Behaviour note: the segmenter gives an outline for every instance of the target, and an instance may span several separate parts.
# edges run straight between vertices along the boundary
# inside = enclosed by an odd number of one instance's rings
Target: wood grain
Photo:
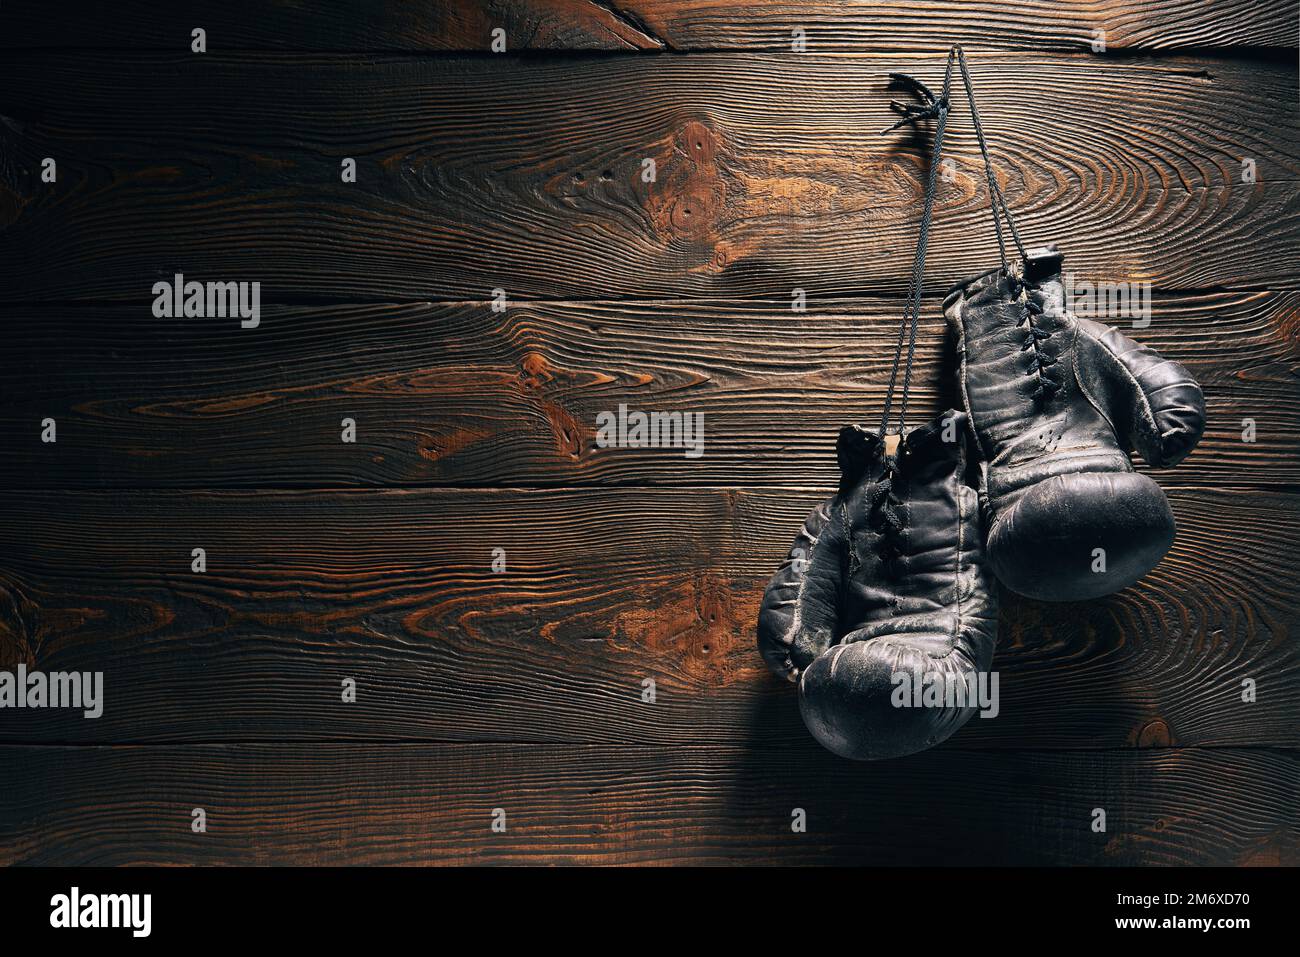
[[[778,748],[806,741],[792,687],[767,674],[753,644],[761,591],[812,506],[827,493],[808,490],[593,490],[477,491],[11,493],[0,510],[0,668],[104,671],[106,711],[98,720],[54,709],[6,711],[0,734],[7,741],[205,741],[305,739],[622,743],[732,747],[743,734]],[[1001,674],[1001,715],[972,722],[954,741],[955,747],[1038,748],[1295,745],[1300,718],[1300,656],[1295,634],[1300,603],[1287,571],[1300,562],[1300,496],[1284,492],[1170,489],[1180,534],[1169,557],[1137,586],[1100,601],[1055,606],[1007,597],[995,666]],[[194,546],[207,549],[207,573],[189,571]],[[358,702],[341,703],[342,679],[358,681]],[[1245,677],[1258,683],[1257,702],[1240,700]],[[640,700],[646,677],[657,682],[657,703]],[[505,549],[506,572],[492,571],[494,548]]]
[[[13,53],[0,64],[0,192],[0,302],[123,300],[149,306],[153,283],[179,272],[198,280],[260,281],[264,303],[488,299],[500,287],[514,300],[715,297],[789,298],[796,287],[818,297],[904,292],[919,212],[925,141],[876,134],[888,121],[885,73],[900,69],[934,79],[943,70],[938,56],[717,54],[579,59],[446,57]],[[1300,238],[1300,116],[1293,64],[1185,57],[1097,63],[1070,56],[999,54],[979,57],[973,67],[998,169],[1029,242],[1058,241],[1076,269],[1110,281],[1147,281],[1164,290],[1292,286]],[[978,154],[963,110],[949,126],[955,179],[940,190],[929,280],[940,289],[996,262]],[[59,183],[42,184],[37,173],[45,155],[61,161]],[[339,182],[342,157],[358,159],[358,183]],[[1255,161],[1258,182],[1241,183],[1242,159]],[[644,158],[657,161],[654,184],[640,181]],[[1051,123],[1026,122],[1026,104]]]
[[[0,864],[194,864],[603,863],[1243,865],[1299,863],[1300,647],[1300,390],[1300,104],[1296,99],[1297,0],[1013,0],[1009,4],[803,0],[465,0],[151,4],[37,4],[0,4],[0,489],[0,667],[105,672],[104,714],[6,708],[0,721]],[[998,655],[1001,714],[912,759],[862,766],[824,753],[801,725],[792,688],[767,674],[752,645],[760,592],[809,509],[836,481],[829,443],[839,425],[877,413],[920,211],[927,139],[901,131],[884,138],[891,70],[937,81],[950,42],[968,44],[997,169],[1027,239],[1060,243],[1077,278],[1153,285],[1152,323],[1132,335],[1188,365],[1206,388],[1211,426],[1199,450],[1163,482],[1180,525],[1172,554],[1139,585],[1097,602],[1055,606],[1004,596]],[[931,294],[995,262],[982,170],[963,104],[946,140],[956,176],[941,185],[927,286]],[[191,279],[262,283],[262,325],[152,317],[153,283],[179,272]],[[595,447],[595,415],[618,408],[706,413],[706,454]],[[917,416],[955,404],[934,299],[919,348]],[[209,54],[187,53],[192,27],[208,30]],[[191,808],[208,809],[209,833],[190,832]],[[486,52],[496,26],[506,29],[508,54]],[[358,182],[339,182],[342,157],[357,159]],[[357,420],[357,444],[338,440],[343,416]],[[59,442],[39,442],[44,417],[58,420]],[[794,807],[807,809],[809,833],[790,833]],[[193,547],[207,549],[207,573],[189,571]],[[489,830],[494,807],[508,810],[508,833]],[[58,159],[58,182],[40,182],[44,157]],[[790,52],[793,28],[806,29],[809,53]],[[486,307],[495,287],[509,294],[504,315]],[[789,310],[795,288],[810,297],[806,315]],[[340,701],[342,679],[357,681],[358,701]]]
[[[0,48],[186,49],[193,26],[207,29],[210,50],[271,49],[342,52],[488,50],[493,28],[504,28],[509,50],[674,50],[733,49],[790,50],[794,28],[804,29],[809,51],[901,49],[930,50],[960,41],[970,46],[1091,51],[1095,30],[1104,30],[1108,50],[1296,48],[1297,6],[1292,0],[1017,0],[996,3],[916,0],[903,4],[852,0],[755,0],[742,7],[719,0],[449,0],[415,5],[397,0],[337,0],[326,5],[305,6],[294,1],[200,0],[183,6],[131,0],[110,5],[72,2],[53,17],[48,6],[35,0],[11,0],[0,8]]]
[[[935,865],[974,864],[1199,865],[1294,864],[1297,858],[1295,796],[1300,774],[1296,753],[1240,750],[1152,752],[1000,753],[933,751],[902,761],[854,765],[809,745],[778,750],[525,746],[395,746],[364,748],[337,745],[116,748],[0,748],[0,862],[48,865],[192,864],[706,864],[733,863]],[[208,833],[192,834],[189,815],[196,806],[208,812]],[[793,808],[806,811],[808,831],[797,835],[790,827]],[[506,833],[490,832],[493,808],[505,810]],[[1106,810],[1106,833],[1091,831],[1094,807]]]
[[[901,301],[875,298],[808,302],[807,313],[795,313],[788,302],[528,303],[498,314],[481,304],[268,307],[257,330],[240,330],[238,320],[158,320],[138,306],[16,307],[5,309],[8,400],[0,408],[0,487],[274,487],[394,485],[570,486],[607,484],[832,486],[837,480],[833,438],[848,421],[874,421],[881,410]],[[1158,480],[1186,485],[1300,485],[1300,292],[1159,297],[1145,329],[1111,319],[1135,338],[1190,367],[1207,394],[1209,429],[1198,450],[1174,471],[1156,470]],[[670,448],[602,448],[596,442],[597,416],[624,404],[633,410],[704,414],[704,453],[696,459]],[[959,402],[939,301],[929,300],[919,344],[912,407],[917,423]],[[56,419],[58,443],[41,442],[41,421]],[[357,442],[340,441],[345,416],[357,422]],[[1242,441],[1243,419],[1256,421],[1256,442]]]

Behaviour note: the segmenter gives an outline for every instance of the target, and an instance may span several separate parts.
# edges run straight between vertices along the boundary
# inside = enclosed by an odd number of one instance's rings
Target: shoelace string
[[[1041,348],[1053,333],[1036,322],[1043,314],[1042,306],[1029,294],[1035,287],[1013,270],[1007,256],[1003,222],[1024,264],[1029,257],[995,174],[974,96],[973,83],[961,45],[953,45],[947,58],[942,91],[938,96],[924,83],[908,74],[890,73],[890,89],[908,89],[923,100],[922,104],[906,104],[894,99],[889,106],[900,118],[881,133],[889,133],[907,124],[935,119],[936,125],[925,189],[924,208],[904,312],[900,321],[887,392],[879,429],[882,440],[891,433],[891,416],[900,364],[904,371],[896,432],[900,442],[897,456],[887,457],[883,476],[868,489],[868,522],[883,536],[882,555],[888,559],[897,558],[904,525],[903,504],[897,495],[898,457],[906,453],[902,443],[924,281],[924,268],[936,192],[937,174],[950,107],[950,92],[954,62],[959,69],[984,167],[1002,270],[1022,311],[1015,325],[1027,328],[1021,351],[1033,351],[1033,361],[1026,373],[1038,379],[1032,399],[1048,401],[1062,386],[1048,371],[1058,361]],[[903,344],[907,342],[907,358],[903,362]]]
[[[1021,352],[1033,351],[1033,361],[1023,374],[1037,378],[1035,390],[1031,395],[1032,401],[1047,403],[1061,388],[1061,381],[1050,374],[1049,368],[1057,363],[1057,358],[1049,355],[1041,347],[1052,337],[1052,331],[1036,323],[1045,314],[1042,306],[1029,295],[1035,286],[1014,276],[1011,285],[1017,296],[1017,302],[1024,307],[1020,318],[1016,323],[1016,327],[1025,326],[1026,336],[1021,346]]]
[[[888,133],[907,123],[933,118],[937,120],[927,174],[923,212],[918,241],[914,254],[905,308],[899,324],[890,377],[879,429],[882,439],[891,432],[891,417],[899,369],[902,364],[904,371],[896,433],[901,437],[904,431],[923,288],[925,261],[937,187],[937,173],[950,106],[950,91],[954,56],[950,52],[941,95],[937,96],[923,82],[905,74],[891,72],[889,89],[906,88],[922,97],[924,105],[904,104],[896,100],[891,101],[891,108],[902,117],[881,134]],[[904,341],[908,344],[905,365],[902,359]]]
[[[954,59],[959,69],[984,167],[990,198],[990,204],[1003,274],[1007,276],[1012,294],[1023,308],[1017,326],[1025,326],[1028,331],[1021,351],[1033,350],[1034,360],[1025,374],[1037,378],[1032,400],[1046,402],[1062,388],[1061,382],[1047,371],[1057,361],[1043,351],[1042,346],[1051,337],[1051,331],[1037,324],[1043,313],[1042,307],[1029,295],[1036,287],[1013,270],[1007,256],[1006,241],[1003,230],[1004,223],[1024,264],[1029,257],[994,171],[974,94],[973,83],[963,50],[959,44],[950,49],[946,70],[943,96],[938,98],[920,81],[903,74],[891,74],[891,81],[919,92],[926,101],[924,106],[906,105],[893,101],[890,107],[901,117],[890,129],[934,115],[946,119],[949,84]],[[938,163],[941,135],[940,128],[932,158],[932,171]],[[928,231],[929,197],[927,197],[927,218],[923,220],[923,244]],[[889,400],[887,396],[886,419]]]
[[[899,459],[906,454],[903,438],[923,289],[925,261],[937,187],[937,173],[950,106],[949,98],[954,57],[950,52],[941,95],[937,96],[924,83],[906,74],[890,73],[890,89],[906,88],[924,99],[924,105],[904,104],[897,100],[891,101],[891,108],[901,119],[881,133],[887,133],[907,124],[935,118],[936,125],[926,182],[923,213],[917,246],[914,255],[905,308],[899,324],[889,382],[879,430],[882,441],[891,433],[891,416],[900,365],[904,368],[896,431],[900,443],[894,456],[887,456],[883,475],[867,491],[867,519],[870,526],[881,535],[880,554],[888,566],[901,556],[902,536],[905,528],[904,505],[898,494]],[[907,344],[906,362],[902,362],[904,340]]]
[[[880,537],[878,553],[887,566],[891,566],[902,554],[902,536],[905,526],[902,511],[903,505],[897,496],[895,485],[896,473],[892,468],[888,468],[880,480],[872,484],[867,490],[867,523]]]
[[[1041,347],[1051,337],[1051,332],[1036,324],[1043,313],[1042,307],[1029,295],[1036,287],[1014,272],[1008,261],[1002,226],[1004,220],[1024,265],[1029,258],[994,172],[974,97],[973,84],[961,46],[954,46],[972,117],[972,121],[984,164],[995,228],[1003,272],[1008,278],[1012,294],[1024,308],[1021,317],[1016,324],[1027,328],[1028,333],[1021,351],[1034,350],[1034,362],[1024,374],[1038,378],[1031,400],[1046,403],[1061,389],[1061,382],[1049,374],[1046,370],[1057,361],[1044,353]]]

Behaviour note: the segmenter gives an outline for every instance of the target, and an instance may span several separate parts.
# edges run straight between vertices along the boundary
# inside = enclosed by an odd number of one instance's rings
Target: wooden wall
[[[917,2],[586,0],[282,3],[0,5],[0,667],[105,672],[105,714],[0,710],[0,863],[881,863],[1294,864],[1300,766],[1300,349],[1300,122],[1296,0]],[[876,133],[891,121],[884,76],[895,69],[938,80],[950,41],[967,45],[999,176],[1028,239],[1058,242],[1078,276],[1153,285],[1151,325],[1132,334],[1191,367],[1205,388],[1210,419],[1203,444],[1178,470],[1158,473],[1180,524],[1174,551],[1142,583],[1102,601],[1054,606],[1006,597],[998,655],[1003,713],[912,759],[860,766],[823,753],[804,732],[790,688],[767,674],[752,644],[760,592],[809,508],[834,487],[834,431],[878,412],[920,212],[926,138]],[[996,261],[979,156],[964,108],[955,110],[947,142],[958,176],[939,190],[914,402],[926,416],[954,402],[936,299],[949,284]],[[261,282],[262,323],[153,317],[151,285],[179,271],[189,279]],[[596,447],[595,418],[618,407],[706,413],[706,453]],[[791,833],[791,809],[807,810],[808,833]],[[207,573],[190,572],[193,547],[207,549]],[[206,29],[207,53],[190,52],[192,27]],[[358,442],[340,442],[342,418],[356,419]],[[357,703],[339,701],[343,678],[357,680]],[[342,158],[357,160],[357,182],[340,182]],[[194,807],[208,811],[208,833],[191,832]],[[57,159],[57,182],[41,182],[43,158]],[[508,831],[490,831],[492,809],[506,809]],[[793,289],[806,290],[808,313],[790,311]],[[57,443],[40,441],[45,417],[57,420]],[[488,50],[498,26],[509,50]]]

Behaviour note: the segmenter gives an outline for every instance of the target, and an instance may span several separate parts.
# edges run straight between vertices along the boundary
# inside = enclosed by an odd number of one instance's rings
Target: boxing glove
[[[840,492],[813,510],[789,555],[766,588],[758,623],[758,646],[771,670],[797,683],[801,715],[812,736],[834,753],[852,759],[880,759],[910,754],[946,740],[975,713],[981,673],[985,690],[996,638],[997,606],[984,561],[978,495],[966,481],[967,416],[952,410],[934,422],[906,433],[895,456],[886,456],[880,433],[852,425],[841,431],[837,449],[841,473]]]
[[[945,318],[956,333],[962,400],[984,461],[981,485],[989,567],[1004,585],[1023,596],[1052,601],[1082,600],[1114,592],[1138,580],[1159,562],[1174,540],[1176,524],[1164,494],[1155,481],[1134,471],[1129,453],[1136,448],[1152,467],[1174,466],[1192,450],[1203,432],[1205,416],[1202,392],[1186,369],[1104,325],[1075,315],[1066,307],[1061,279],[1062,255],[1052,246],[1027,251],[1021,260],[983,274],[953,290],[944,301]]]

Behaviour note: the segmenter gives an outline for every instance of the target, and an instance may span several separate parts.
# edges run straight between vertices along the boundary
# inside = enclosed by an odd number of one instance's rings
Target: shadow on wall
[[[805,731],[790,747],[773,746],[771,742],[791,739],[791,720],[802,728],[795,687],[772,677],[777,693],[762,696],[752,714],[749,736],[727,799],[739,839],[741,826],[773,831],[771,863],[888,865],[962,864],[978,865],[1078,863],[1088,855],[1076,842],[1063,842],[1053,820],[1053,784],[1049,768],[1037,766],[1022,753],[963,750],[946,745],[905,758],[876,762],[854,762],[823,750]],[[798,808],[806,814],[806,833],[797,833],[792,829]]]

